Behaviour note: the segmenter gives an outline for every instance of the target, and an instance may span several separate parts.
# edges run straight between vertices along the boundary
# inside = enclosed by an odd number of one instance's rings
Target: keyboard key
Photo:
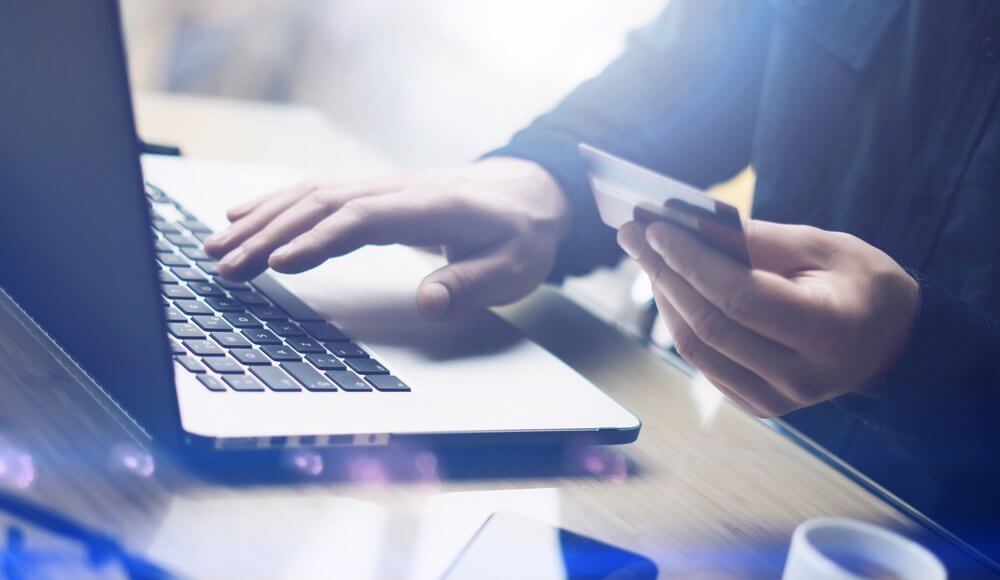
[[[278,308],[273,306],[250,306],[247,310],[259,319],[266,321],[286,321],[288,318],[284,312]]]
[[[228,375],[223,377],[223,379],[233,390],[242,392],[265,391],[265,389],[261,383],[252,377],[245,375]]]
[[[346,364],[349,366],[355,371],[363,375],[384,375],[389,374],[389,371],[375,359],[367,358],[350,358],[345,360]]]
[[[378,390],[382,392],[395,392],[410,391],[411,389],[397,377],[389,375],[376,375],[372,376],[367,376],[364,378]]]
[[[345,370],[346,371],[330,371],[325,373],[341,390],[358,392],[361,391],[372,391],[371,385],[353,373]]]
[[[267,327],[278,335],[284,337],[305,337],[306,335],[297,324],[289,321],[272,321],[267,324]]]
[[[251,290],[249,284],[242,282],[238,282],[227,280],[221,277],[217,276],[213,279],[216,284],[225,289],[230,290]],[[208,264],[207,262],[199,264]]]
[[[157,252],[172,252],[172,246],[164,241],[159,239],[154,239],[154,247]]]
[[[245,365],[270,365],[270,359],[262,352],[255,349],[234,349],[230,354],[241,363]]]
[[[251,342],[260,345],[280,345],[282,341],[275,335],[269,331],[261,329],[248,328],[241,331]]]
[[[225,355],[225,351],[213,342],[206,339],[199,340],[187,340],[183,342],[186,348],[199,357],[224,356]]]
[[[187,322],[187,318],[179,311],[172,307],[168,307],[164,309],[165,319],[169,322]]]
[[[193,282],[188,284],[188,288],[200,296],[205,297],[225,297],[225,292],[220,288],[214,284],[210,283]]]
[[[199,282],[206,283],[208,281],[200,271],[194,268],[185,266],[186,267],[180,267],[172,268],[172,272],[174,275],[182,280],[189,282]]]
[[[162,233],[180,233],[180,230],[172,224],[165,221],[153,220],[152,227]]]
[[[219,271],[218,264],[214,262],[203,261],[196,264],[207,274],[213,276],[217,276]]]
[[[349,338],[335,327],[327,323],[321,322],[306,322],[302,324],[302,328],[312,336],[318,340],[323,342],[336,341],[345,341]]]
[[[168,339],[169,344],[172,354],[186,354],[186,350],[178,343],[172,339]]]
[[[251,343],[238,333],[234,332],[212,332],[212,338],[221,345],[230,349],[248,349],[252,347]]]
[[[208,298],[206,301],[211,308],[219,312],[244,312],[244,307],[234,300],[227,298],[219,298],[215,297],[213,298]]]
[[[176,246],[187,247],[197,247],[201,245],[196,239],[186,234],[178,233],[165,233],[164,238],[168,241]]]
[[[203,362],[213,371],[220,374],[242,374],[244,371],[243,367],[233,360],[228,358],[211,357],[203,359]]]
[[[176,303],[177,306],[181,311],[190,316],[203,315],[210,315],[214,314],[211,308],[203,302],[196,300],[183,300]]]
[[[269,345],[261,348],[271,359],[281,362],[288,361],[300,361],[301,357],[294,351],[288,347],[283,345]]]
[[[206,331],[214,332],[227,331],[232,330],[232,327],[222,319],[214,316],[195,316],[192,320],[197,326]]]
[[[307,364],[302,362],[287,362],[280,366],[291,375],[308,390],[313,391],[336,391],[335,384]]]
[[[246,306],[268,306],[271,304],[259,293],[251,290],[249,291],[232,291],[232,296],[238,301]]]
[[[166,285],[161,287],[161,293],[165,296],[174,300],[192,300],[196,299],[196,296],[184,287],[177,285]]]
[[[228,390],[223,382],[219,378],[209,375],[201,375],[196,378],[209,390],[215,392],[223,392]]]
[[[286,339],[287,344],[300,353],[324,353],[325,351],[323,347],[317,342],[309,338],[303,338],[291,337]]]
[[[228,314],[224,314],[223,318],[233,326],[239,328],[262,328],[263,325],[252,315],[245,313],[230,313]]]
[[[322,370],[343,370],[346,368],[344,364],[332,355],[323,353],[325,354],[310,354],[306,356],[306,360],[316,367]]]
[[[186,355],[174,356],[175,360],[188,371],[194,373],[204,373],[206,368],[194,357],[184,354]]]
[[[329,351],[341,358],[366,358],[370,355],[360,347],[353,343],[349,342],[342,342],[338,343],[326,343],[326,346]]]
[[[189,265],[188,261],[182,257],[172,252],[157,252],[157,259],[161,264],[172,267],[184,267]]]
[[[199,261],[213,261],[210,257],[205,254],[204,250],[199,247],[181,247],[180,249],[183,254],[192,260]]]
[[[206,336],[193,324],[189,323],[170,323],[167,325],[170,333],[175,337],[181,339],[201,339]]]
[[[158,271],[158,276],[161,284],[177,284],[178,280],[172,275],[168,272],[164,270]]]
[[[273,366],[256,366],[249,369],[255,375],[269,387],[272,391],[301,391],[299,383],[290,377],[282,370]]]
[[[212,234],[211,232],[193,232],[193,236],[200,241],[204,243]]]
[[[186,219],[176,222],[191,232],[211,233],[211,230],[208,226],[196,219],[190,218]]]

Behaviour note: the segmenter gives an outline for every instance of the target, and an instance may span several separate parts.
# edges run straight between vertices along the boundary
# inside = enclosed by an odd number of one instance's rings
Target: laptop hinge
[[[390,437],[390,434],[358,434],[353,437],[352,446],[381,446],[388,445]]]

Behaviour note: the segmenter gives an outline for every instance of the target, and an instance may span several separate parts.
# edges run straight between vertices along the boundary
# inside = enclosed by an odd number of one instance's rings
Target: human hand
[[[302,184],[229,209],[230,226],[205,241],[205,252],[219,260],[220,275],[233,280],[253,279],[268,267],[282,273],[299,273],[368,244],[395,244],[442,247],[449,264],[429,275],[419,286],[416,297],[419,310],[430,319],[442,319],[470,310],[511,302],[524,296],[542,283],[552,267],[558,245],[568,229],[569,207],[557,183],[537,163],[511,158],[492,158],[451,169],[432,171],[384,182],[334,185]]]
[[[651,278],[657,306],[673,337],[678,352],[733,401],[759,417],[774,417],[868,387],[891,367],[906,344],[919,304],[918,282],[886,254],[852,235],[810,227],[749,220],[745,231],[753,269],[739,263],[700,240],[687,229],[665,222],[656,222],[647,227],[633,221],[619,229],[619,242]]]

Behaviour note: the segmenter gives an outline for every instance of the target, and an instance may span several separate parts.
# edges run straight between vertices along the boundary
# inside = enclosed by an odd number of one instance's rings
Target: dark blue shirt
[[[573,204],[573,228],[552,275],[556,279],[620,259],[613,232],[599,222],[575,147],[582,140],[701,187],[723,181],[750,163],[757,173],[752,216],[773,221],[808,224],[856,235],[887,252],[920,279],[922,308],[910,344],[884,385],[869,392],[791,416],[790,421],[814,430],[840,454],[913,503],[944,518],[984,506],[958,501],[976,485],[995,486],[1000,442],[1000,141],[1000,3],[995,0],[675,0],[657,21],[632,35],[626,51],[599,76],[581,85],[553,110],[537,119],[496,153],[536,160],[556,178]],[[969,519],[953,520],[971,530]]]

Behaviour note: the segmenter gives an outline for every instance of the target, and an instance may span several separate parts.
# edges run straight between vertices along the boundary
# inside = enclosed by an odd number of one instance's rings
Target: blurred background
[[[668,0],[631,0],[613,3],[600,0],[405,0],[128,0],[123,6],[134,88],[143,91],[164,91],[308,105],[319,110],[403,168],[455,163],[470,159],[506,141],[510,134],[552,105],[580,81],[595,74],[622,49],[628,31],[652,19]]]

